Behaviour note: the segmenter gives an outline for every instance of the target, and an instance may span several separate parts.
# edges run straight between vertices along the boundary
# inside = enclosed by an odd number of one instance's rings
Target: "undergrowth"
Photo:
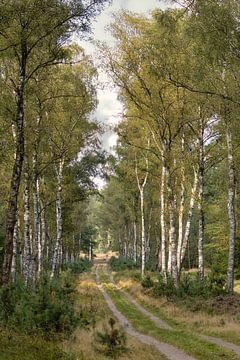
[[[82,315],[75,310],[75,302],[77,294],[75,289],[76,285],[76,277],[72,275],[70,271],[65,271],[60,273],[58,278],[51,280],[48,274],[44,274],[33,286],[26,288],[22,280],[18,279],[15,283],[0,289],[0,327],[22,332],[26,334],[37,334],[41,335],[45,338],[52,338],[62,336],[67,336],[72,333],[80,322]]]
[[[111,270],[116,271],[122,271],[128,269],[134,269],[138,268],[138,264],[136,264],[133,260],[125,258],[126,257],[120,257],[118,258],[113,256],[109,259],[108,263],[111,269]]]

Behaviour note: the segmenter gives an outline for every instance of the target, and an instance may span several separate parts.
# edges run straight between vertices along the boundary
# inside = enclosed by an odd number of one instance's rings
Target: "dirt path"
[[[128,293],[116,285],[115,281],[114,280],[113,274],[108,273],[107,268],[106,266],[106,274],[110,277],[110,281],[123,293],[131,303],[135,305],[136,308],[150,319],[158,326],[169,330],[173,329],[172,327],[162,320],[147,310],[142,306]],[[224,340],[216,337],[204,335],[199,335],[199,337],[210,342],[227,349],[233,351],[235,354],[240,355],[240,346]]]
[[[131,324],[128,320],[122,313],[118,311],[112,300],[102,286],[99,275],[98,270],[98,265],[96,268],[96,279],[97,285],[99,289],[102,293],[109,307],[113,314],[118,320],[120,324],[124,327],[126,332],[130,335],[136,338],[144,344],[153,346],[170,360],[195,360],[195,358],[191,357],[181,350],[169,344],[161,342],[151,336],[143,334],[135,330]]]

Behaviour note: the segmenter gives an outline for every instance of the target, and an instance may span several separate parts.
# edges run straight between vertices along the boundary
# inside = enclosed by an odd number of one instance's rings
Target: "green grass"
[[[0,329],[0,360],[64,360],[73,360],[76,358],[66,353],[58,347],[57,343],[46,341],[38,337],[27,336],[3,330]]]
[[[224,359],[233,360],[240,359],[236,355],[216,345],[203,340],[194,335],[182,330],[169,330],[161,329],[155,325],[152,321],[145,316],[132,305],[119,290],[109,284],[109,278],[105,275],[101,274],[101,280],[105,283],[104,285],[106,290],[111,297],[119,311],[121,311],[129,320],[136,329],[141,332],[153,336],[161,341],[174,345],[182,349],[187,353],[195,357],[200,360],[205,360],[209,359],[214,360]]]

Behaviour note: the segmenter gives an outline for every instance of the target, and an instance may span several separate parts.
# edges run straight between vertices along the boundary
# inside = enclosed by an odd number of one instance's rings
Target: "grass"
[[[56,343],[43,340],[44,339],[33,337],[28,335],[24,335],[13,332],[11,332],[1,329],[0,332],[0,360],[39,360],[72,360],[76,359],[74,356],[69,354],[61,349]]]
[[[119,290],[109,284],[109,280],[107,279],[105,274],[101,274],[101,279],[105,282],[104,286],[117,307],[130,321],[137,330],[143,333],[151,335],[162,341],[176,346],[183,349],[187,353],[194,356],[198,359],[204,360],[209,359],[215,360],[224,358],[229,360],[238,359],[237,356],[227,350],[223,349],[216,345],[198,338],[198,336],[182,330],[184,329],[170,330],[161,329],[158,327],[149,319],[139,311],[129,302]]]

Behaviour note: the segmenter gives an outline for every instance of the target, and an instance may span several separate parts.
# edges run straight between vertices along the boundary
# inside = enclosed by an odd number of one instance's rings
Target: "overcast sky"
[[[157,8],[163,8],[161,9],[167,8],[166,1],[156,0],[113,0],[111,6],[107,6],[105,10],[99,15],[93,25],[93,39],[107,42],[109,45],[113,44],[113,39],[106,29],[107,25],[111,24],[112,18],[112,14],[122,10],[126,10],[143,14],[150,15],[151,11]],[[122,108],[121,104],[117,99],[117,90],[105,85],[104,88],[98,89],[98,107],[96,113],[96,118],[107,126],[111,126],[117,123],[121,118],[121,112]],[[102,137],[102,142],[104,150],[110,151],[116,144],[117,136],[112,131],[108,130]],[[85,48],[86,53],[93,55],[93,59],[95,58],[94,53],[97,51],[93,44],[88,41],[79,43]],[[106,84],[106,76],[104,73],[100,73],[99,80]],[[100,188],[102,184],[98,181]]]

